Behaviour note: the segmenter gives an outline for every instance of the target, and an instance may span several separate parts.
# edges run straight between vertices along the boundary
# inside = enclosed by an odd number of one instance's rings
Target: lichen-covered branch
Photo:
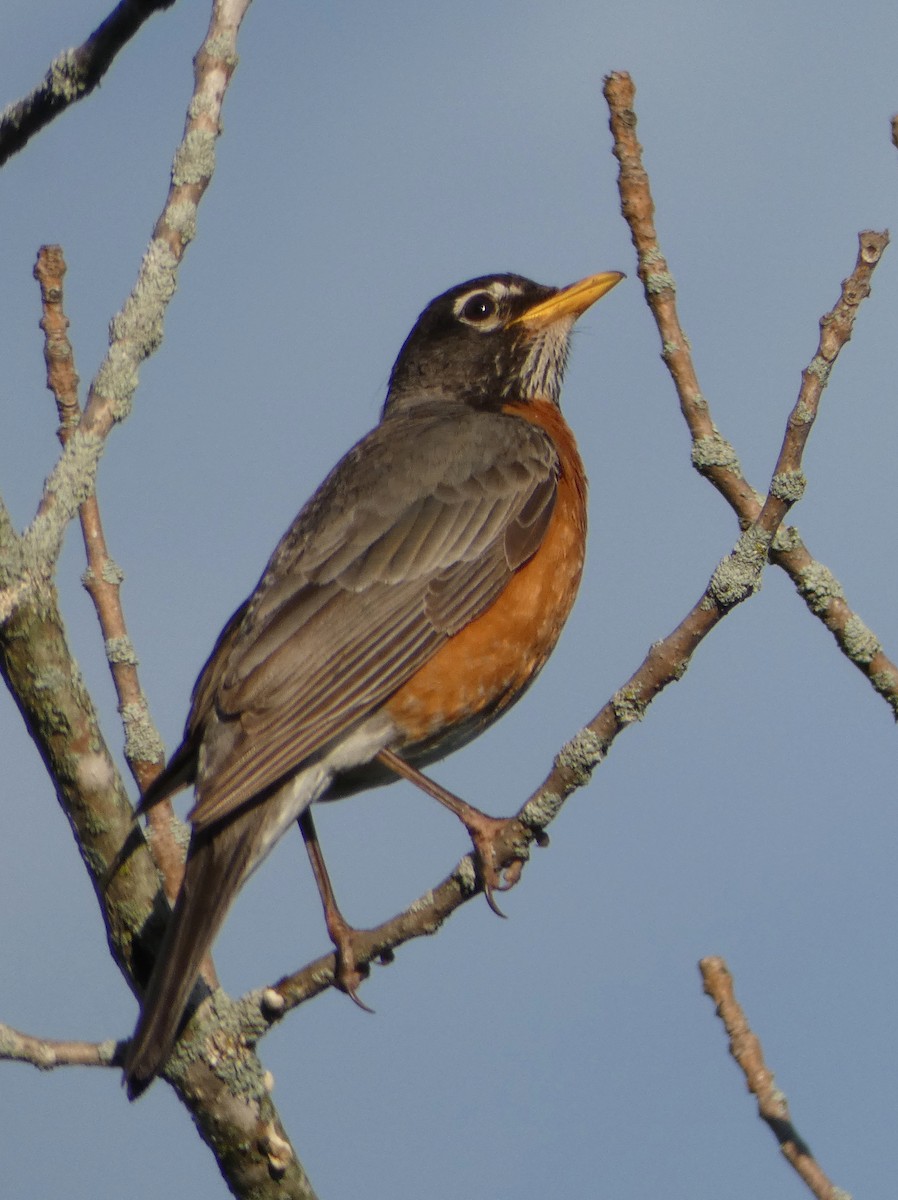
[[[118,1064],[120,1043],[113,1041],[96,1043],[42,1039],[20,1032],[5,1024],[0,1024],[0,1060],[20,1062],[31,1065],[40,1070],[49,1070],[64,1066],[93,1066],[110,1067]]]
[[[635,87],[628,73],[615,72],[606,77],[604,91],[609,110],[614,153],[620,163],[619,180],[622,213],[629,226],[638,261],[638,274],[661,338],[662,357],[673,379],[683,415],[692,436],[692,464],[726,499],[744,527],[757,518],[762,500],[744,476],[735,449],[719,432],[698,381],[688,341],[678,318],[674,277],[660,247],[654,220],[654,203],[636,132]],[[831,630],[840,648],[898,714],[898,668],[884,652],[878,640],[848,604],[841,587],[829,569],[814,559],[794,529],[783,530],[773,544],[770,559],[789,575],[811,612]],[[793,448],[807,437],[835,359],[850,338],[858,306],[869,293],[871,276],[890,240],[887,232],[864,231],[859,236],[860,247],[857,262],[834,308],[822,318],[818,350],[803,373],[800,392],[783,446],[784,466],[778,467],[780,491],[794,494],[804,488],[804,477],[795,476],[788,464]]]
[[[176,0],[122,0],[80,47],[63,51],[54,59],[40,84],[26,97],[9,105],[0,115],[0,166],[24,147],[31,138],[73,103],[89,94],[99,83],[118,53],[150,16],[173,5]]]
[[[162,927],[166,907],[154,865],[134,825],[133,811],[66,640],[52,576],[67,522],[92,494],[96,467],[111,427],[128,414],[140,362],[159,345],[166,307],[174,289],[176,270],[195,228],[196,209],[211,176],[222,101],[236,63],[236,36],[250,0],[214,0],[209,30],[195,60],[195,84],[183,139],[175,157],[170,190],[131,296],[112,324],[109,352],[94,381],[79,423],[69,432],[31,528],[20,539],[0,506],[0,670],[52,779],[100,901],[113,957],[137,992],[148,973],[153,930]],[[215,1068],[214,1054],[184,1066],[174,1084],[234,1195],[259,1200],[314,1200],[314,1193],[277,1114],[264,1073],[255,1055],[247,1050],[240,1079],[224,1079]],[[58,383],[64,423],[71,417],[72,378]],[[135,847],[112,875],[108,870],[129,838]]]
[[[102,876],[133,828],[133,810],[122,780],[101,731],[98,716],[68,645],[54,585],[48,583],[29,591],[29,597],[0,628],[0,672],[41,755],[94,886],[105,922],[112,955],[130,981],[138,974],[134,959],[135,941],[154,909],[158,892],[158,877],[145,848],[138,848],[128,861],[127,867],[104,888]]]
[[[195,82],[182,140],[175,153],[168,195],[142,262],[134,289],[111,323],[109,350],[91,385],[81,420],[67,440],[61,456],[48,478],[36,517],[21,539],[25,569],[16,587],[0,592],[0,619],[21,601],[27,588],[52,577],[66,527],[83,501],[93,494],[97,467],[111,428],[129,414],[141,363],[158,348],[162,339],[165,313],[175,290],[177,274],[186,246],[195,234],[197,209],[213,173],[222,102],[236,64],[235,35],[250,0],[218,0],[210,30],[195,59]]]
[[[158,774],[165,762],[164,746],[149,711],[137,674],[137,655],[129,637],[121,602],[122,571],[108,553],[97,496],[93,493],[80,505],[79,514],[87,562],[84,584],[94,604],[124,726],[124,752],[129,768],[141,794]],[[59,418],[58,438],[64,447],[80,423],[81,413],[78,397],[78,377],[64,309],[64,281],[66,266],[61,246],[43,246],[39,252],[34,274],[40,285],[48,389],[54,394]],[[170,902],[175,898],[183,875],[184,839],[177,834],[177,819],[168,800],[152,809],[150,845]]]

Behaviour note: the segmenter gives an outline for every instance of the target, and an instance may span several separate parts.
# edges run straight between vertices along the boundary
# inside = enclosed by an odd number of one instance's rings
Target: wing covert
[[[552,444],[539,428],[514,416],[477,412],[461,405],[447,414],[406,414],[383,421],[344,458],[297,517],[276,550],[253,595],[227,627],[197,683],[188,730],[204,725],[204,752],[191,819],[198,828],[217,822],[274,784],[369,715],[435,653],[446,640],[485,609],[541,543],[554,509],[558,464]]]

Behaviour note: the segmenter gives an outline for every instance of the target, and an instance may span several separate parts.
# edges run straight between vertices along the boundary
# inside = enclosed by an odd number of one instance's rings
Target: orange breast
[[[551,653],[572,607],[580,582],[584,561],[586,529],[586,475],[572,434],[556,405],[541,400],[507,407],[505,411],[537,424],[549,433],[559,454],[560,468],[557,496],[551,521],[538,551],[517,570],[491,607],[451,638],[420,670],[392,696],[385,707],[404,734],[403,745],[417,762],[431,761],[471,739],[524,693]]]

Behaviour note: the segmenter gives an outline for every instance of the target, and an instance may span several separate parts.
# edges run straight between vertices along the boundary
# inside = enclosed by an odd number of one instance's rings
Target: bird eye
[[[497,306],[492,296],[486,292],[478,292],[468,298],[462,307],[459,314],[462,319],[470,323],[478,323],[488,320],[495,315]]]

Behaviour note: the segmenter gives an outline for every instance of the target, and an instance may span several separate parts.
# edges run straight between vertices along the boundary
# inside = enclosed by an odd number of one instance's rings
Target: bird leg
[[[345,920],[336,902],[334,892],[324,860],[310,808],[306,808],[300,815],[297,820],[304,841],[324,912],[325,923],[336,952],[335,982],[360,1008],[369,1013],[374,1012],[360,999],[357,989],[368,973],[367,968],[358,968],[352,939],[358,931]]]
[[[500,867],[497,842],[516,818],[497,818],[489,816],[452,793],[419,771],[390,749],[384,749],[377,754],[378,760],[396,774],[411,782],[454,813],[465,826],[472,840],[477,865],[485,897],[490,908],[500,917],[505,917],[494,898],[494,892],[507,890],[515,884],[520,876],[521,862],[516,862],[509,868]]]

